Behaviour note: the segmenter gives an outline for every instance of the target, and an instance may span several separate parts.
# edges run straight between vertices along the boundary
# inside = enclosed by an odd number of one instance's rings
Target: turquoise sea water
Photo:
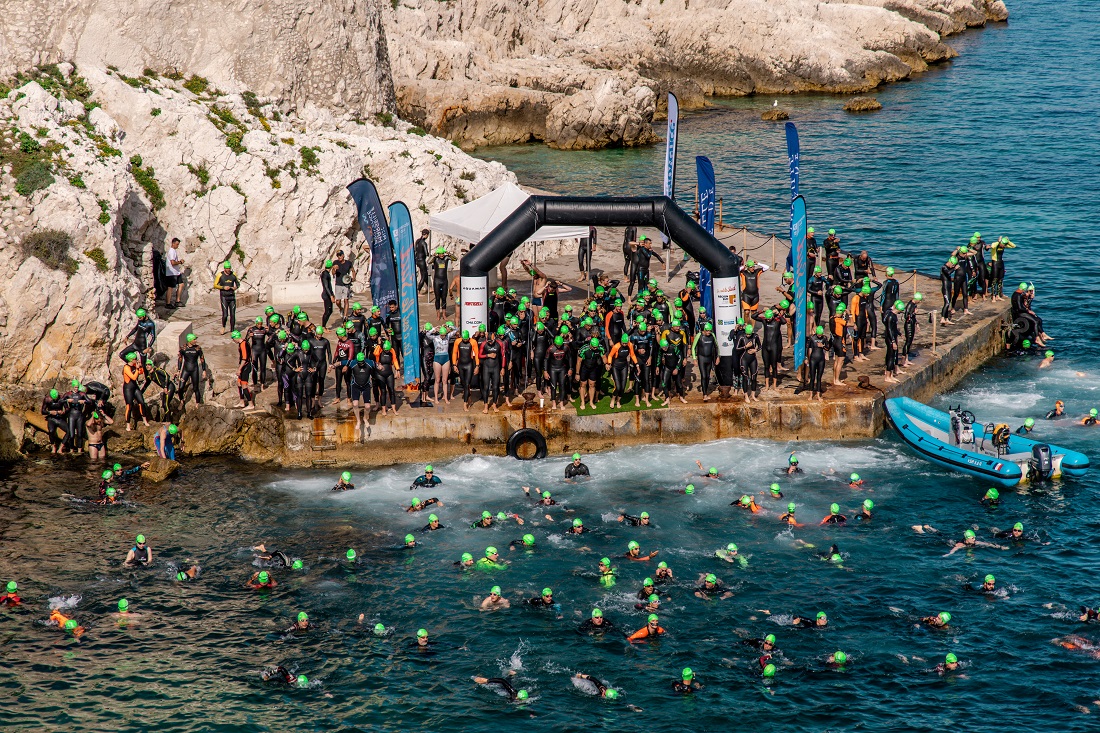
[[[987,486],[923,463],[887,434],[872,442],[801,445],[747,441],[628,449],[586,458],[595,480],[575,487],[561,482],[563,459],[523,465],[503,458],[471,457],[439,464],[442,532],[418,535],[417,550],[399,549],[403,536],[428,520],[404,512],[419,465],[355,473],[356,492],[332,495],[333,475],[196,460],[171,484],[138,488],[130,505],[105,511],[61,499],[61,493],[93,494],[96,473],[81,465],[45,461],[0,469],[0,581],[17,578],[26,607],[0,611],[0,714],[5,730],[312,731],[444,730],[1002,730],[1095,731],[1100,705],[1100,662],[1087,652],[1063,649],[1052,640],[1079,633],[1100,645],[1100,634],[1074,620],[1078,604],[1097,605],[1097,478],[1002,493],[1001,507],[987,511],[977,501]],[[1091,299],[1084,289],[1100,271],[1092,255],[1091,213],[1100,195],[1097,42],[1087,4],[1017,1],[1011,23],[951,39],[962,55],[953,63],[879,93],[884,112],[852,118],[834,97],[782,99],[801,128],[804,190],[816,228],[830,227],[907,267],[936,268],[946,248],[976,231],[1013,237],[1008,280],[1035,280],[1058,359],[1049,371],[1027,360],[995,361],[939,402],[964,403],[984,421],[1039,416],[1060,396],[1074,417],[1100,404]],[[771,99],[748,99],[684,118],[679,189],[690,194],[695,153],[712,156],[729,220],[772,231],[785,226],[787,182],[782,128],[758,121]],[[534,147],[493,152],[528,182],[562,192],[627,194],[657,190],[660,149],[565,154]],[[670,633],[658,643],[626,644],[621,637],[583,638],[574,630],[597,604],[617,626],[632,631],[645,623],[632,598],[650,568],[620,558],[632,538],[670,564],[677,579],[662,589],[661,625]],[[272,570],[280,586],[262,594],[241,587],[255,568],[249,547],[263,541],[305,561],[304,571]],[[968,526],[982,537],[1022,520],[1030,540],[1022,545],[942,556]],[[1099,434],[1066,421],[1039,424],[1039,436],[1099,457]],[[779,637],[778,680],[762,685],[754,651],[739,642],[768,633]],[[509,669],[532,697],[522,708],[472,683],[472,675],[494,677]],[[830,530],[816,526],[834,500],[850,515],[865,497],[877,504],[873,521]],[[478,556],[492,543],[512,564],[495,573],[462,572],[452,564],[464,550]],[[89,629],[79,644],[40,623],[59,600]],[[132,572],[119,566],[138,531],[147,534],[157,557],[154,567]],[[624,693],[617,703],[592,698],[569,682],[574,671],[599,676]],[[311,678],[308,690],[266,687],[258,671],[278,663]],[[699,573],[714,572],[735,592],[729,600],[704,601],[691,595]],[[482,510],[517,512],[527,524],[488,529],[468,528]],[[522,496],[521,485],[540,486],[564,503],[546,517]],[[705,687],[690,699],[673,696],[668,686],[687,665]],[[483,614],[475,605],[495,583],[514,604],[509,610]],[[948,631],[918,629],[911,618],[948,610],[954,617]],[[591,576],[605,554],[620,568],[618,584],[606,589]],[[829,628],[794,630],[784,620],[826,610]],[[807,474],[791,482],[774,474],[796,447]],[[205,568],[196,583],[171,582],[172,569],[193,559]],[[301,639],[283,633],[301,609],[320,627]],[[745,568],[718,561],[712,551],[733,541],[749,561]],[[121,630],[110,613],[122,596],[142,618]],[[521,606],[551,585],[560,607],[546,612]],[[728,505],[743,493],[755,493],[765,510],[753,516]],[[989,598],[965,589],[993,572],[1003,593]],[[964,663],[960,673],[942,678],[931,670],[950,651]],[[615,517],[647,510],[654,519],[650,529],[625,527]],[[411,649],[413,634],[423,626],[437,643],[430,656]],[[789,531],[776,518],[788,500],[806,526]],[[561,533],[574,516],[594,530],[578,541]],[[534,553],[504,549],[527,531],[538,538]],[[845,557],[841,568],[815,557],[835,541]],[[697,479],[696,459],[725,475],[713,485]],[[843,672],[826,668],[825,657],[840,649],[852,660]],[[787,496],[778,503],[759,494],[776,479]],[[855,470],[867,481],[862,491],[848,489],[842,477]],[[380,640],[368,632],[380,620],[393,632]],[[700,490],[694,497],[674,493],[691,479]],[[350,546],[360,553],[355,566],[339,559]],[[940,530],[917,535],[917,523]]]

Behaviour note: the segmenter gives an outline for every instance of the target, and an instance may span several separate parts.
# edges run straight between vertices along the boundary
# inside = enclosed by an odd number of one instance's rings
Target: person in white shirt
[[[166,256],[165,269],[166,292],[165,297],[167,307],[172,308],[180,307],[183,287],[183,268],[184,264],[179,247],[181,239],[173,238]]]

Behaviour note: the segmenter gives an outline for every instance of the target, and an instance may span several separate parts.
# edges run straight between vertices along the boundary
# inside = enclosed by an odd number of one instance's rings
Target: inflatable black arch
[[[530,197],[462,258],[460,265],[462,309],[462,328],[474,333],[488,320],[488,272],[543,226],[647,226],[659,229],[712,273],[715,308],[715,331],[718,336],[721,356],[733,354],[729,335],[740,311],[739,275],[742,259],[705,230],[666,196],[633,197],[552,197],[535,195]]]

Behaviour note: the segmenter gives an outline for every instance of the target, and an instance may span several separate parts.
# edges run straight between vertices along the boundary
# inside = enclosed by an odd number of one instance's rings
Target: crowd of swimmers
[[[628,542],[618,561],[652,568],[637,589],[634,608],[645,620],[632,626],[626,617],[616,622],[599,607],[591,608],[576,631],[585,636],[621,638],[631,645],[657,641],[669,632],[659,608],[669,598],[675,576],[671,563],[658,559],[659,549],[643,550],[640,543],[653,519],[647,511],[620,514],[617,522],[644,532]],[[787,488],[774,481],[764,491],[736,496],[730,505],[752,514],[775,514],[776,523],[796,531],[810,523],[832,527],[874,522],[876,504],[865,498],[847,514],[834,502],[822,519],[800,523],[792,494],[801,470],[797,454],[791,453],[782,472]],[[519,513],[483,511],[477,518],[454,518],[447,524],[442,523],[443,500],[413,497],[404,511],[408,513],[430,512],[418,534],[407,534],[400,546],[410,550],[430,541],[432,533],[465,524],[474,529],[525,523]],[[254,562],[265,568],[252,572],[242,586],[253,591],[272,591],[279,587],[277,572],[305,572],[305,564],[288,551],[259,544],[252,548]],[[784,670],[799,668],[781,650],[781,633],[764,633],[741,642],[754,650],[753,672],[765,683],[774,682]],[[959,540],[950,542],[946,556],[986,548],[1003,550],[1039,540],[1026,532],[1022,522],[1015,522],[1009,530],[989,530],[990,540],[981,539],[974,529],[966,529]],[[474,552],[463,552],[453,565],[461,572],[483,572],[489,577],[512,564],[494,544],[488,544],[475,560]],[[717,602],[735,595],[712,568],[697,568],[691,593],[700,600]],[[571,684],[587,693],[614,702],[628,691],[590,674],[574,673]],[[509,673],[503,677],[471,677],[476,685],[490,687],[519,705],[533,701],[527,689],[517,689]],[[139,534],[120,562],[124,568],[146,568],[154,565],[154,550],[144,534]],[[265,669],[259,674],[266,683],[299,687],[311,687],[309,678],[280,664]],[[598,559],[588,577],[605,591],[622,582],[615,561],[607,555]],[[91,627],[53,607],[45,622],[78,641]],[[117,484],[133,482],[140,474],[142,466],[125,469],[117,465],[102,474],[101,495],[115,495]],[[487,581],[488,593],[476,603],[479,610],[492,613],[509,609],[514,602],[498,583]],[[704,686],[691,667],[670,675],[668,687],[673,694],[689,696]],[[812,668],[847,670],[854,662],[845,651],[834,649],[805,664]],[[950,629],[954,617],[947,610],[909,616],[908,622],[930,629]],[[444,482],[429,464],[408,488],[420,494],[442,492]],[[808,614],[793,614],[784,624],[793,629],[828,627],[832,619],[821,610]],[[560,601],[549,584],[535,596],[518,599],[525,608],[560,610]],[[523,486],[523,495],[553,522],[552,508],[560,506],[550,492]],[[129,598],[121,598],[110,618],[120,627],[136,625],[141,616]],[[418,628],[406,644],[411,653],[435,654],[438,650],[428,628]],[[714,559],[745,570],[750,563],[734,542],[714,550]],[[201,581],[201,567],[191,559],[172,566],[174,583]],[[716,467],[705,468],[697,461],[701,473],[679,492],[688,496],[696,493],[694,482],[710,487],[723,478]],[[25,606],[17,581],[10,580],[0,598],[0,607],[16,608]],[[565,466],[564,476],[569,483],[591,476],[578,453]],[[930,671],[944,676],[959,673],[963,664],[954,653],[948,653]],[[305,635],[316,629],[307,610],[300,610],[286,633]],[[508,551],[536,552],[539,541],[530,531],[509,544]],[[824,562],[843,568],[846,557],[835,543],[816,555]],[[989,595],[999,594],[996,577],[988,572],[971,591]],[[566,537],[591,532],[581,517],[564,518]],[[334,492],[356,491],[351,472],[342,473],[333,488]],[[1077,617],[1083,622],[1100,621],[1100,610],[1082,606]],[[860,493],[867,485],[856,472],[848,475],[847,490]],[[396,635],[397,630],[378,621],[370,632],[379,637]],[[355,564],[361,560],[355,548],[348,548],[335,562]],[[980,499],[984,507],[996,506],[1001,496],[992,489]],[[937,533],[930,525],[913,526],[919,534]],[[815,546],[798,538],[795,545],[813,550]],[[355,623],[362,626],[367,618],[361,613]]]

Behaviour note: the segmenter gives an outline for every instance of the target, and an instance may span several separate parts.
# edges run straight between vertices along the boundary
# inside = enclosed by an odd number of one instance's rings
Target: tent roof
[[[529,195],[510,182],[476,200],[430,217],[429,226],[432,231],[456,237],[476,245],[509,215],[528,199]],[[545,226],[538,229],[527,241],[537,241],[587,237],[589,228],[582,226]]]

